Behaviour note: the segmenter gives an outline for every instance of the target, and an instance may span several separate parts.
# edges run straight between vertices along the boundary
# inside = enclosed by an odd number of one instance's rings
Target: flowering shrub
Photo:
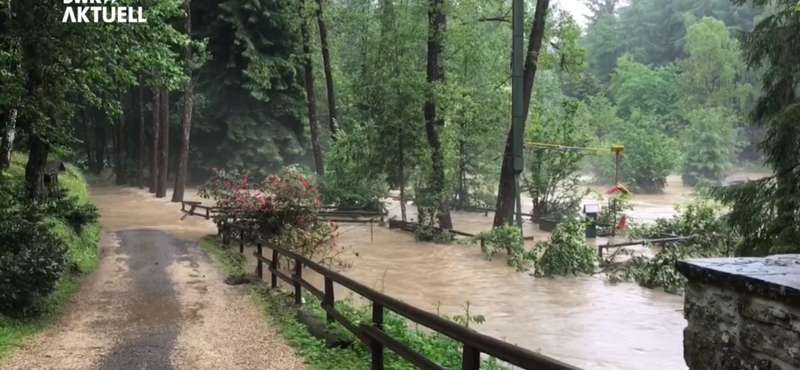
[[[245,223],[256,229],[264,240],[318,261],[329,266],[348,267],[346,263],[337,258],[344,250],[336,245],[338,225],[332,222],[328,222],[317,217],[321,206],[320,197],[314,185],[304,176],[296,170],[285,168],[281,175],[271,174],[263,182],[250,183],[248,174],[235,171],[214,170],[214,176],[200,188],[199,195],[206,199],[214,199],[216,206],[224,210],[218,222],[226,218]]]

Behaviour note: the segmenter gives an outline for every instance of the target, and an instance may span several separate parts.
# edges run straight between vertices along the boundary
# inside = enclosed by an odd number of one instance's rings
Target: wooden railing
[[[399,229],[408,232],[414,233],[418,228],[423,227],[420,224],[412,222],[390,219],[389,222],[389,229]],[[470,237],[475,237],[475,234],[465,232],[452,229],[448,229],[446,231],[452,234],[461,236]],[[444,232],[445,230],[437,227],[427,226],[437,232]],[[534,240],[534,236],[524,236],[522,240]],[[481,239],[481,243],[483,243],[483,239]]]
[[[650,245],[666,247],[671,244],[684,242],[691,239],[691,236],[682,236],[665,234],[662,238],[635,240],[618,243],[613,243],[597,246],[597,253],[599,258],[603,259],[603,249],[607,250],[611,248],[619,248],[628,246],[643,245]]]
[[[238,236],[240,253],[244,251],[245,242],[255,243],[256,250],[253,254],[257,260],[255,274],[263,280],[265,264],[270,274],[270,284],[273,289],[278,289],[278,278],[293,286],[295,304],[302,304],[303,289],[315,296],[320,300],[328,322],[337,322],[352,333],[371,350],[371,370],[384,370],[384,350],[390,350],[422,370],[445,370],[441,366],[388,335],[383,329],[385,310],[389,310],[407,319],[451,338],[463,344],[462,363],[461,370],[479,370],[481,361],[480,355],[485,354],[521,368],[531,370],[581,370],[575,367],[520,347],[482,334],[436,315],[412,306],[379,292],[345,276],[324,267],[301,255],[283,248],[269,244],[244,227],[237,224],[225,224],[223,228],[223,239],[228,247],[231,240]],[[335,309],[334,284],[338,284],[362,296],[372,302],[372,318],[370,323],[355,324]],[[303,278],[304,266],[324,276],[324,289],[320,290]],[[295,260],[293,272],[289,276],[278,269],[278,262],[281,256]],[[265,248],[272,250],[269,259],[263,255]]]

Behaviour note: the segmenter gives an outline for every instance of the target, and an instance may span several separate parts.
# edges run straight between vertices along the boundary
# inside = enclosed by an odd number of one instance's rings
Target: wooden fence
[[[324,206],[318,214],[319,217],[331,221],[341,223],[373,223],[377,220],[384,221],[384,217],[388,215],[384,212],[370,211],[354,209],[342,209],[332,206]],[[197,201],[183,201],[181,210],[185,213],[184,218],[189,215],[195,215],[210,219],[223,213],[223,207],[211,206],[206,206]]]
[[[650,239],[635,240],[618,243],[599,245],[597,247],[598,258],[603,259],[603,249],[607,250],[611,248],[618,248],[637,245],[659,245],[663,247],[666,247],[671,244],[683,242],[691,239],[691,236],[682,236],[665,234],[662,238]]]
[[[462,363],[461,370],[479,370],[481,361],[480,355],[485,354],[527,370],[581,370],[578,368],[512,344],[479,333],[473,330],[395,299],[320,265],[301,255],[277,246],[270,245],[239,224],[225,224],[223,228],[223,239],[228,247],[231,240],[238,236],[240,251],[244,252],[244,245],[249,242],[255,244],[256,250],[253,254],[257,260],[255,274],[263,279],[265,265],[270,274],[270,284],[273,289],[278,289],[278,278],[293,286],[295,304],[302,304],[303,289],[320,299],[322,308],[329,323],[337,322],[352,333],[371,350],[371,370],[384,370],[384,349],[388,349],[422,370],[444,370],[444,368],[388,335],[383,329],[384,313],[389,310],[415,323],[419,324],[453,339],[463,344]],[[372,302],[372,318],[370,323],[355,324],[335,309],[334,284],[338,284],[362,296]],[[324,276],[324,290],[321,290],[302,278],[304,266]],[[278,269],[278,262],[281,256],[287,257],[295,261],[293,273],[288,275]],[[264,256],[264,248],[272,250],[269,258]]]
[[[414,233],[421,225],[417,223],[410,222],[392,219],[389,219],[389,229],[399,229],[408,232]],[[468,237],[474,237],[477,235],[457,230],[450,229],[446,231],[451,233],[456,235]],[[445,231],[438,227],[432,227],[428,226],[433,230],[440,233]],[[522,240],[534,240],[534,236],[524,236]]]

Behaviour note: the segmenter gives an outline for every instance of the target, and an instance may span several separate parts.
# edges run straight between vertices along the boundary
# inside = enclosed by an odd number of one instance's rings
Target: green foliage
[[[663,288],[667,293],[681,294],[687,280],[675,269],[676,262],[683,259],[709,257],[731,256],[740,241],[740,235],[728,225],[726,215],[719,205],[705,200],[701,200],[684,208],[676,207],[678,214],[670,219],[660,219],[654,224],[631,225],[629,236],[633,239],[648,239],[659,238],[666,234],[692,237],[688,241],[672,244],[661,248],[653,258],[637,255],[630,258],[620,270],[613,272],[610,276],[611,281],[632,280],[647,288]]]
[[[486,258],[491,259],[500,251],[506,251],[508,265],[523,273],[529,271],[538,276],[570,275],[586,274],[594,272],[597,262],[597,258],[593,250],[586,247],[585,236],[586,221],[572,219],[558,224],[548,240],[544,242],[538,242],[534,248],[526,250],[520,229],[510,223],[479,234],[466,242],[475,243],[479,242],[483,253]]]
[[[67,262],[67,248],[51,231],[52,225],[44,221],[44,216],[36,206],[24,204],[18,211],[0,213],[0,245],[4,245],[0,258],[0,309],[0,315],[12,317],[28,317],[40,314],[37,303],[56,289],[56,285]]]
[[[455,235],[447,230],[441,230],[433,226],[427,225],[421,225],[415,229],[414,234],[416,241],[428,242],[433,242],[437,244],[449,244],[455,240]]]
[[[383,211],[385,207],[381,199],[387,194],[385,175],[376,160],[377,148],[372,147],[366,130],[362,128],[356,128],[351,132],[339,131],[336,142],[326,154],[326,173],[321,185],[321,196],[325,204],[341,206],[355,206],[370,210]]]
[[[85,226],[96,223],[99,219],[99,214],[97,208],[91,203],[86,203],[76,196],[71,196],[61,188],[58,194],[50,194],[51,201],[48,204],[48,208],[47,213],[65,222],[76,233],[81,233]]]
[[[193,2],[193,23],[200,25],[194,32],[199,39],[207,38],[210,58],[196,73],[203,78],[198,81],[197,92],[205,97],[205,106],[197,120],[197,132],[191,139],[206,160],[202,165],[207,170],[213,167],[252,169],[257,176],[264,176],[280,170],[282,166],[301,159],[306,150],[305,127],[301,118],[304,107],[304,94],[302,85],[301,42],[298,25],[298,8],[295,2],[287,0],[233,0],[222,2],[204,0]]]
[[[99,226],[96,219],[77,232],[61,218],[48,213],[50,209],[48,205],[32,204],[24,196],[24,165],[27,158],[14,154],[10,169],[0,174],[0,202],[4,207],[0,208],[0,277],[0,356],[10,349],[18,346],[21,339],[36,332],[68,298],[77,287],[75,274],[92,270],[96,263]],[[67,172],[60,176],[60,184],[74,207],[83,208],[90,202],[86,183],[74,167],[68,166]]]
[[[634,116],[636,111],[659,118],[659,125],[677,113],[674,108],[678,98],[677,84],[678,76],[675,70],[670,67],[652,68],[636,62],[629,56],[624,56],[619,59],[609,90],[619,110],[620,118],[629,119]]]
[[[676,141],[666,135],[658,129],[657,118],[639,112],[635,112],[625,124],[618,127],[611,136],[616,144],[624,145],[625,149],[622,155],[620,170],[619,181],[634,192],[643,193],[661,193],[666,185],[666,178],[677,166],[681,157]],[[596,158],[594,170],[597,181],[606,184],[613,183],[614,175],[614,156],[608,155]]]
[[[291,345],[295,347],[306,360],[310,368],[315,370],[362,369],[370,368],[371,354],[369,348],[338,323],[331,325],[329,330],[355,342],[352,346],[344,349],[336,348],[326,348],[325,343],[311,336],[305,326],[294,319],[293,310],[287,309],[280,294],[270,294],[266,300],[266,311],[279,327]],[[445,368],[453,369],[461,368],[463,346],[458,342],[441,334],[414,326],[402,317],[385,309],[383,332]],[[371,306],[357,305],[352,298],[337,302],[334,307],[354,324],[371,322]],[[484,316],[471,314],[468,302],[464,307],[464,314],[449,317],[439,314],[445,318],[467,327],[484,322]],[[385,351],[384,356],[385,369],[411,370],[415,367],[391,351]],[[319,300],[311,296],[306,296],[302,308],[321,321],[325,321],[325,312],[319,307]],[[481,369],[494,370],[503,370],[508,369],[492,357],[481,360]]]
[[[694,110],[688,115],[689,125],[683,135],[683,145],[684,159],[682,175],[683,184],[687,186],[708,185],[715,185],[725,178],[727,172],[732,166],[732,161],[736,144],[730,114],[722,108],[712,108]]]
[[[558,224],[548,240],[543,242],[538,242],[535,249],[539,255],[535,265],[535,274],[544,276],[589,274],[594,272],[597,264],[597,257],[594,251],[586,246],[585,236],[586,224],[585,220],[570,220]]]
[[[587,154],[583,151],[544,147],[531,149],[526,159],[527,167],[524,175],[522,187],[532,199],[534,215],[545,215],[559,219],[569,218],[577,213],[581,199],[586,193],[581,193],[578,172],[581,162]],[[574,101],[563,100],[560,107],[551,112],[544,107],[534,111],[533,126],[526,135],[530,142],[577,147],[586,147],[591,141],[589,129],[582,121],[578,121],[575,116],[580,104]]]
[[[774,176],[744,185],[718,190],[715,196],[731,209],[729,220],[732,227],[740,232],[743,238],[738,254],[762,256],[772,253],[797,253],[800,249],[797,242],[800,238],[800,224],[797,211],[800,194],[797,184],[800,180],[797,169],[799,163],[800,133],[795,125],[800,114],[797,95],[798,71],[796,67],[800,61],[800,54],[796,48],[786,48],[786,43],[792,41],[800,28],[800,21],[795,10],[796,4],[791,0],[772,2],[758,0],[752,4],[768,7],[767,11],[759,18],[753,31],[744,33],[741,38],[742,49],[745,61],[751,70],[762,72],[761,79],[762,95],[757,101],[749,118],[766,132],[759,146],[765,156],[765,162],[773,172]]]
[[[535,265],[537,256],[534,251],[526,250],[520,229],[515,225],[509,224],[505,224],[489,231],[481,233],[472,238],[471,243],[480,242],[482,252],[486,258],[491,259],[500,250],[504,250],[507,254],[507,261],[508,265],[515,268],[519,271],[528,271],[532,265]]]

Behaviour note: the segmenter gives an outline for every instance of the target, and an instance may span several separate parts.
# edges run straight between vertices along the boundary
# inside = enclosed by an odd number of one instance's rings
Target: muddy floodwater
[[[435,311],[437,302],[443,314],[463,314],[465,303],[470,302],[470,314],[482,314],[487,319],[477,330],[588,370],[645,370],[649,369],[680,370],[687,368],[683,360],[682,331],[686,324],[682,314],[682,297],[642,288],[634,284],[609,284],[602,277],[534,278],[507,266],[502,255],[489,262],[482,256],[478,246],[419,244],[410,234],[378,226],[343,224],[340,228],[340,244],[351,248],[358,256],[348,255],[355,265],[344,274],[420,308]],[[183,239],[196,240],[216,231],[215,225],[198,217],[188,217],[181,221],[180,204],[169,203],[170,191],[165,199],[157,199],[145,190],[116,187],[97,183],[92,186],[93,198],[101,212],[103,226],[119,230],[151,228],[165,231]],[[691,191],[680,186],[680,178],[672,175],[665,195],[633,196],[634,209],[629,216],[637,220],[652,220],[673,215],[674,204],[684,204],[691,200]],[[456,230],[474,233],[490,229],[493,214],[453,213],[453,223]],[[524,232],[542,241],[548,235],[527,222]],[[395,203],[389,205],[391,216],[399,215],[399,205]],[[187,189],[187,198],[198,200],[194,190]],[[323,288],[319,276],[310,276],[317,286]],[[348,291],[337,291],[337,298],[347,297]],[[594,202],[589,196],[584,203]]]

